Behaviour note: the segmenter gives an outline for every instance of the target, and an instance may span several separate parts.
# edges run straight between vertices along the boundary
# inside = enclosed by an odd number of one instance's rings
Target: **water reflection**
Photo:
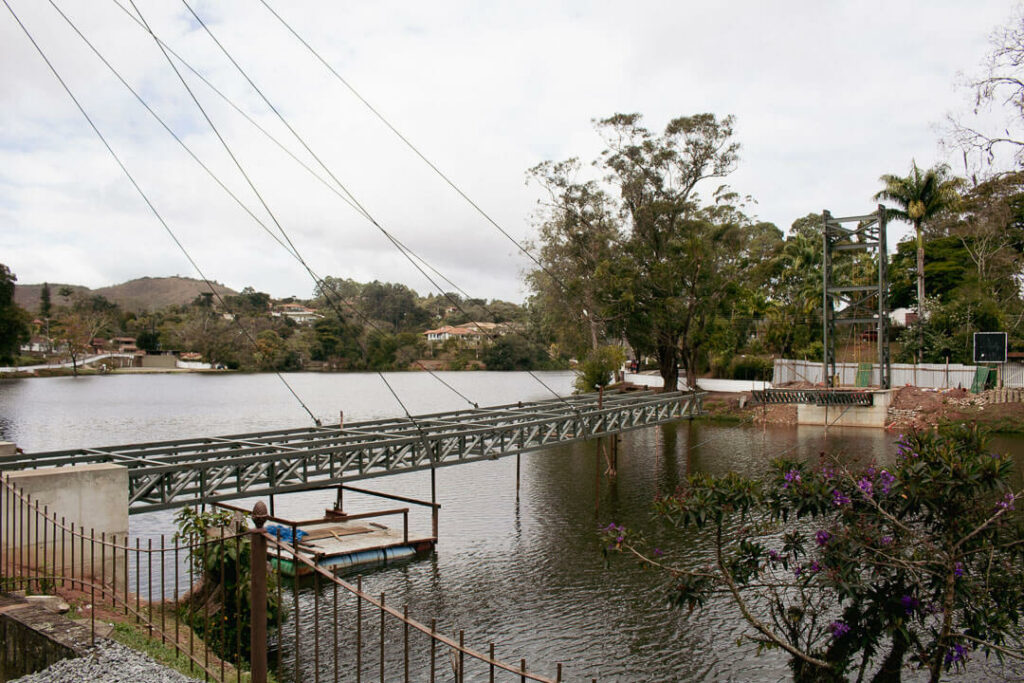
[[[389,604],[408,604],[413,616],[428,623],[432,617],[449,635],[465,629],[467,642],[482,650],[493,640],[499,656],[538,664],[564,661],[569,680],[788,680],[785,658],[772,654],[756,657],[752,647],[734,644],[742,630],[730,605],[715,603],[694,616],[667,607],[661,578],[623,560],[608,570],[596,531],[613,520],[640,530],[656,544],[678,548],[682,559],[698,555],[698,540],[669,532],[652,517],[651,502],[658,494],[672,493],[690,472],[759,474],[779,455],[816,463],[822,452],[839,453],[846,462],[891,462],[896,435],[869,429],[733,425],[686,422],[623,434],[616,480],[608,481],[595,443],[582,443],[522,456],[520,492],[516,496],[516,458],[446,467],[437,472],[441,539],[434,557],[365,574],[364,585],[371,593],[387,592]],[[29,451],[236,432],[308,424],[308,419],[271,376],[245,375],[206,377],[192,375],[0,381],[0,431]],[[398,414],[399,409],[373,375],[293,375],[288,378],[323,420],[336,420],[339,408],[352,420]],[[530,377],[516,373],[449,373],[444,378],[482,405],[547,397]],[[396,382],[414,413],[464,407],[427,375],[395,375]],[[424,499],[431,497],[429,472],[388,476],[363,483],[369,488]],[[328,491],[277,497],[277,514],[303,519],[329,505],[334,494]],[[145,545],[149,538],[173,531],[173,512],[132,517],[132,533]],[[310,644],[314,626],[311,588],[301,597],[300,643]],[[1024,438],[1006,437],[995,440],[995,448],[1017,452],[1017,479],[1021,485]],[[371,510],[380,503],[353,495],[345,501],[352,512]],[[545,382],[568,392],[570,373],[545,374]],[[429,529],[429,515],[411,518],[414,532]],[[341,633],[351,634],[352,616],[342,616]],[[288,661],[290,644],[286,636],[282,656]]]

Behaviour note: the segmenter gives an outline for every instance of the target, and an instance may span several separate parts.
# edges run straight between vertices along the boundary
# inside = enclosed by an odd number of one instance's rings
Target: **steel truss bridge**
[[[354,480],[489,459],[565,444],[693,417],[701,412],[703,392],[605,392],[603,399],[594,394],[402,418],[376,420],[317,427],[14,455],[0,458],[0,470],[26,469],[95,463],[113,463],[127,466],[129,474],[129,509],[132,514],[252,496],[293,492],[326,487]]]
[[[752,391],[752,402],[756,404],[806,404],[820,406],[873,406],[873,393],[869,391],[845,390],[772,389]]]

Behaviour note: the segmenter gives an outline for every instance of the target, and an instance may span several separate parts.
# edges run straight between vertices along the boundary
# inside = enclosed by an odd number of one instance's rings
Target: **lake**
[[[890,461],[897,436],[880,430],[742,426],[685,422],[624,434],[617,481],[598,480],[596,444],[583,443],[522,455],[520,492],[515,494],[515,457],[438,469],[438,501],[442,504],[438,552],[429,558],[366,573],[362,581],[371,593],[386,591],[391,604],[409,603],[411,616],[427,621],[433,616],[448,633],[464,629],[467,641],[480,649],[493,640],[502,659],[526,658],[535,665],[565,662],[567,680],[638,681],[709,680],[788,680],[785,658],[775,654],[756,656],[751,645],[735,645],[742,628],[729,604],[715,603],[694,616],[667,608],[661,578],[621,558],[607,568],[596,531],[612,521],[640,529],[661,547],[676,548],[677,562],[694,549],[676,539],[650,517],[653,496],[672,492],[690,471],[760,473],[774,455],[816,460],[822,452],[841,452],[847,459]],[[0,380],[0,436],[31,452],[311,425],[309,416],[274,375],[178,374]],[[324,422],[337,422],[340,409],[348,421],[401,415],[403,410],[377,374],[286,374],[294,390]],[[438,373],[457,391],[481,406],[551,397],[550,390],[570,394],[573,376],[570,372],[521,373]],[[386,375],[409,412],[416,414],[468,407],[465,400],[426,373],[394,373]],[[429,473],[421,472],[364,480],[360,486],[425,499],[430,497]],[[333,492],[313,492],[277,498],[277,515],[297,517],[316,515],[333,500]],[[131,533],[143,539],[173,531],[172,512],[133,516]],[[1012,451],[1024,462],[1024,438],[998,438],[995,448]],[[346,494],[346,509],[357,512],[380,504]],[[429,530],[429,518],[413,517],[414,529]]]

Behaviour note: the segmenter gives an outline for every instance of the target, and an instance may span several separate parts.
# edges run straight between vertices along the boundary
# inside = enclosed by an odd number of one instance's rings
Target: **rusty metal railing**
[[[142,542],[95,532],[35,501],[6,475],[0,474],[0,591],[25,591],[61,595],[88,625],[94,640],[100,632],[96,625],[111,621],[129,624],[145,636],[166,646],[177,665],[209,682],[236,683],[248,675],[253,683],[265,683],[268,669],[279,679],[305,683],[345,680],[368,681],[452,680],[457,682],[507,680],[557,683],[563,680],[562,664],[555,664],[553,676],[530,671],[525,658],[513,663],[496,658],[494,642],[483,651],[467,645],[464,630],[450,636],[440,630],[436,619],[413,619],[408,606],[388,603],[386,594],[372,595],[363,590],[361,577],[350,583],[318,563],[319,558],[267,533],[261,526],[269,516],[261,501],[251,513],[255,527],[230,532],[224,528],[196,542],[184,542],[164,535]],[[289,580],[268,561],[268,549],[311,571],[309,581]],[[202,568],[195,558],[212,555],[223,558],[212,572]],[[248,568],[249,583],[235,591],[226,587],[241,586],[244,566]],[[342,621],[355,627],[342,634]]]

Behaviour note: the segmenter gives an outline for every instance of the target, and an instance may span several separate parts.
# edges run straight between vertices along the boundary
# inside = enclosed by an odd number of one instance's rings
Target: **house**
[[[278,306],[271,314],[272,316],[289,318],[299,324],[310,324],[323,317],[314,310],[300,304],[292,303],[286,303]]]
[[[453,326],[444,326],[423,332],[428,342],[432,343],[443,342],[449,339],[459,339],[462,346],[473,347],[478,346],[487,339],[506,334],[510,329],[508,325],[503,323],[481,322],[475,321]]]
[[[132,337],[115,337],[110,339],[110,345],[112,349],[116,349],[117,353],[134,353],[139,350],[136,344],[136,338]]]
[[[474,347],[479,345],[486,335],[479,330],[461,326],[444,326],[436,329],[428,330],[423,333],[430,344],[442,343],[450,339],[458,339],[461,346]]]
[[[20,351],[28,353],[44,353],[49,352],[52,346],[52,342],[46,337],[37,335],[31,337],[28,343],[20,346]]]
[[[918,315],[913,309],[907,308],[898,308],[893,310],[889,313],[889,317],[891,324],[902,327],[907,327],[917,321]]]

